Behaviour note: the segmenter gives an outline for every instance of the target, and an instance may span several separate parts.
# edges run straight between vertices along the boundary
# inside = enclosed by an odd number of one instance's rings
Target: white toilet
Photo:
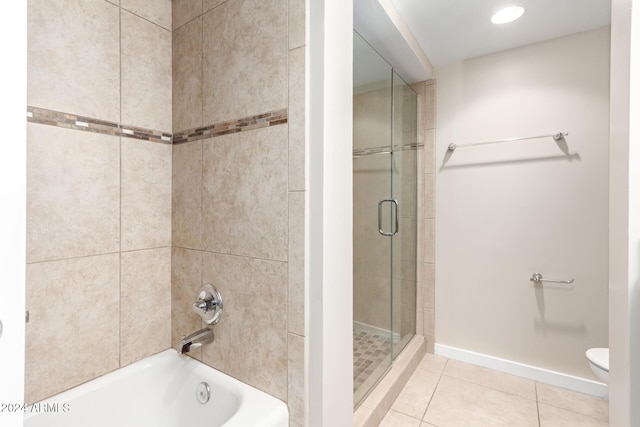
[[[595,374],[600,379],[607,385],[609,381],[609,348],[591,348],[586,351],[586,356],[589,361],[591,369]]]

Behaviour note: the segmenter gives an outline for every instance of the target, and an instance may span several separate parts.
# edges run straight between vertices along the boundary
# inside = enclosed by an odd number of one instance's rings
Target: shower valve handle
[[[219,321],[223,310],[223,304],[220,292],[212,284],[205,284],[200,288],[197,299],[192,306],[192,310],[197,314],[208,324],[214,324]]]

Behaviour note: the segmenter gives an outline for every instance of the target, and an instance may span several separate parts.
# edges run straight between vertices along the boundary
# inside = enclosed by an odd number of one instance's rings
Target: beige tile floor
[[[491,427],[495,426],[522,427],[597,427],[608,426],[608,401],[530,380],[430,354],[426,355],[379,426],[384,427]]]

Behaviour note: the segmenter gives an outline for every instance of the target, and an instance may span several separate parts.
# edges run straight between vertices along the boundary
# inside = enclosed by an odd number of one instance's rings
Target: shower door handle
[[[378,230],[380,235],[387,236],[393,236],[397,234],[399,230],[398,208],[398,204],[397,200],[393,199],[382,199],[378,204]],[[382,205],[387,202],[393,204],[395,209],[395,219],[394,223],[395,227],[392,232],[385,232],[382,227]]]

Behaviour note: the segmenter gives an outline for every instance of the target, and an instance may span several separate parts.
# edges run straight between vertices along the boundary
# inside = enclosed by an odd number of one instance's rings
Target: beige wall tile
[[[426,272],[422,261],[424,258],[423,254],[424,228],[424,175],[423,171],[424,149],[418,149],[417,169],[418,179],[418,185],[417,190],[418,198],[417,202],[418,210],[418,218],[416,226],[417,229],[416,234],[417,238],[416,251],[417,286],[416,309],[416,334],[424,337],[424,313],[423,308],[427,297],[426,280]],[[420,94],[418,99],[420,102]]]
[[[357,94],[354,98],[353,145],[354,149],[363,148],[373,148],[387,146],[392,138],[391,118],[392,98],[391,87],[383,89],[377,89]]]
[[[289,49],[291,50],[297,48],[306,44],[305,36],[306,26],[306,9],[305,0],[289,0]]]
[[[354,289],[354,321],[360,322],[369,325],[387,330],[391,330],[391,285],[389,277],[363,274],[353,280],[359,280],[359,289]]]
[[[197,18],[173,32],[173,66],[172,70],[173,76],[172,80],[173,90],[172,98],[173,106],[173,131],[177,132],[195,128],[204,125],[202,118],[202,98],[203,94],[202,77],[202,18]]]
[[[122,138],[122,207],[121,211],[122,233],[122,250],[130,250],[170,246],[171,242],[171,175],[172,149],[171,145]]]
[[[427,263],[435,263],[435,220],[431,219],[424,219],[424,232],[425,230],[424,237],[425,239],[423,243],[423,261]]]
[[[424,311],[424,329],[423,329],[425,336],[430,337],[435,337],[435,309],[431,308],[425,308]]]
[[[306,166],[305,113],[305,62],[306,48],[302,47],[289,52],[289,104],[288,113],[289,135],[289,190],[302,190],[306,189]]]
[[[416,317],[415,290],[413,291],[412,303],[402,303],[399,310],[394,313],[394,318],[393,329],[396,333],[399,332],[401,337],[410,337],[416,334]]]
[[[429,129],[425,131],[424,154],[424,172],[427,174],[432,174],[436,172],[436,162],[435,153],[436,149],[435,144],[435,140],[436,136],[435,129]]]
[[[435,264],[431,263],[423,263],[424,279],[424,303],[423,307],[431,308],[435,309]]]
[[[122,33],[121,57],[122,63],[122,110],[121,123],[128,125],[132,125],[154,130],[171,131],[172,109],[171,93],[172,63],[171,31],[159,27],[129,12],[122,11],[121,29]]]
[[[419,219],[424,218],[425,216],[425,185],[424,162],[424,148],[418,148],[417,152],[417,214]]]
[[[306,338],[294,334],[288,333],[288,389],[287,400],[289,409],[290,427],[304,427],[308,425],[305,401],[307,400],[306,389],[306,377],[307,379],[305,351]]]
[[[359,272],[365,272],[369,275],[384,277],[390,277],[390,264],[389,259],[391,251],[390,240],[378,234],[378,214],[377,205],[380,200],[388,197],[391,184],[388,160],[382,158],[386,156],[364,156],[354,161],[354,271]],[[384,220],[385,225],[390,223]],[[385,215],[388,210],[384,210]]]
[[[203,0],[203,11],[206,12],[218,6],[228,0]]]
[[[200,317],[192,311],[191,306],[195,301],[200,287],[204,284],[201,271],[202,267],[202,252],[174,247],[172,250],[172,285],[171,298],[172,336],[171,341],[173,346],[177,348],[177,345],[183,335],[189,335],[202,327],[202,323]]]
[[[229,0],[211,12],[204,15],[204,123],[214,123],[280,109],[287,107],[287,78],[288,38],[287,27],[286,0]]]
[[[288,227],[287,178],[286,165],[282,162],[286,159],[287,135],[287,125],[280,125],[204,140],[203,159],[203,243],[205,250],[247,256],[287,261],[287,231]]]
[[[435,174],[424,174],[424,192],[423,196],[424,204],[424,218],[435,219]]]
[[[202,140],[189,143],[174,145],[172,162],[172,246],[197,249],[202,249]]]
[[[119,251],[119,202],[120,198],[119,177],[119,138],[50,126],[28,123],[27,212],[27,223],[26,238],[28,262],[98,254]]]
[[[433,336],[425,336],[425,339],[427,347],[427,352],[431,354],[434,354],[435,352],[435,337]]]
[[[354,321],[362,322],[364,323],[366,314],[365,311],[367,304],[365,300],[366,294],[365,278],[364,274],[354,272],[353,281],[353,295],[354,293],[353,302],[354,305],[353,310],[353,317]]]
[[[417,151],[413,150],[406,150],[394,155],[393,171],[394,183],[393,193],[395,197],[399,197],[399,202],[401,203],[400,216],[404,218],[416,218],[418,214],[417,200],[418,196],[417,187],[419,178],[417,174]]]
[[[162,27],[168,30],[172,30],[172,0],[121,0],[121,7]]]
[[[25,393],[27,402],[33,402],[53,395],[118,368],[119,346],[119,254],[105,255],[31,264],[26,266],[26,307],[30,314],[30,319],[26,326],[26,358]]]
[[[286,298],[287,268],[286,263],[204,252],[203,257],[203,282],[208,282],[217,286],[224,300],[224,313],[220,321],[215,327],[215,343],[203,347],[203,358],[204,362],[234,377],[281,399],[286,400],[288,371],[286,317],[287,319]]]
[[[414,314],[416,330],[416,335],[424,336],[424,313],[423,309],[424,305],[424,299],[425,289],[424,280],[420,277],[423,276],[421,269],[422,264],[418,264],[418,279],[416,291],[416,303],[415,307],[416,309]]]
[[[425,100],[426,92],[426,85],[424,81],[410,84],[412,89],[416,92],[417,98],[416,115],[418,119],[418,129],[423,128],[424,130],[424,123],[426,116],[426,98]],[[420,137],[420,133],[418,133],[418,142],[424,142],[423,138]]]
[[[136,361],[164,350],[171,346],[171,248],[160,248],[140,251],[127,252],[121,253],[121,293],[120,300],[121,314],[120,337],[120,367],[125,366]]]
[[[197,17],[201,16],[203,12],[203,0],[173,0],[172,11],[173,23],[172,21],[173,29],[175,30]]]
[[[34,106],[117,122],[120,118],[120,57],[119,8],[113,4],[100,0],[29,0],[28,5],[28,90],[27,103]]]
[[[293,192],[289,194],[289,229],[288,233],[289,237],[288,252],[288,327],[289,331],[306,337],[305,316],[306,301],[307,299],[305,285],[305,192]]]
[[[436,117],[436,88],[435,81],[431,79],[425,88],[425,129],[435,129]]]
[[[393,267],[394,271],[394,280],[405,280],[415,282],[417,274],[416,272],[417,250],[417,221],[415,217],[413,218],[400,218],[399,223],[399,232],[394,236],[393,255],[395,263]]]
[[[432,95],[427,89],[427,85],[424,81],[411,85],[417,94],[417,142],[424,145],[423,149],[418,150],[417,164],[418,182],[417,192],[418,196],[417,206],[418,212],[417,236],[418,236],[416,256],[419,280],[419,299],[416,312],[416,325],[417,333],[425,336],[427,343],[427,352],[434,353],[434,340],[433,336],[435,328],[434,319],[425,319],[425,307],[435,309],[434,298],[435,288],[433,263],[428,264],[423,261],[434,256],[434,230],[432,230],[432,223],[424,220],[435,218],[435,191],[433,187],[435,183],[435,137],[435,131],[426,132],[427,113],[429,101],[427,97]],[[425,328],[428,320],[430,324],[428,332]],[[428,171],[432,174],[425,173]]]

